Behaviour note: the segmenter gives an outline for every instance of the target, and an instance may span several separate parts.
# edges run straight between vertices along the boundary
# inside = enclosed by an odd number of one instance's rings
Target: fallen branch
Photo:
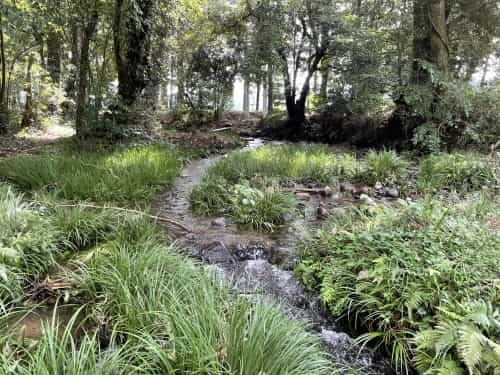
[[[174,225],[189,233],[192,233],[192,230],[183,224],[176,221],[170,218],[166,217],[156,216],[145,213],[147,212],[137,210],[108,206],[100,206],[89,204],[59,204],[55,207],[77,208],[77,207],[97,209],[107,209],[119,211],[136,214],[142,215],[154,220]]]
[[[229,130],[233,129],[231,128],[233,127],[226,127],[222,128],[210,130],[211,133],[215,133],[224,131]]]

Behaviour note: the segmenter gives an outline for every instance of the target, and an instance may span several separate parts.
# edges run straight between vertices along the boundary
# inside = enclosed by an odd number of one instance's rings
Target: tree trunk
[[[267,111],[268,113],[272,113],[274,109],[274,85],[273,66],[269,65],[268,69],[267,86]]]
[[[5,56],[4,35],[2,25],[1,12],[0,14],[0,62],[1,66],[0,87],[0,133],[3,133],[7,131],[7,124],[8,118],[7,113],[7,109],[5,97],[6,87],[6,65]]]
[[[66,82],[65,89],[68,97],[75,99],[77,91],[78,69],[80,58],[80,48],[81,50],[80,41],[80,30],[77,21],[73,19],[73,24],[71,28],[71,48],[70,69],[69,76]]]
[[[436,65],[441,72],[446,73],[448,72],[449,62],[449,42],[446,18],[446,0],[431,0],[430,14],[431,32],[430,36],[431,62]]]
[[[428,81],[429,75],[426,69],[422,66],[422,62],[430,61],[431,53],[431,44],[430,40],[431,26],[429,21],[430,7],[430,0],[420,0],[414,1],[413,16],[413,29],[414,34],[413,41],[413,51],[414,57],[412,73],[412,83],[416,84],[420,83],[424,83]]]
[[[89,59],[90,51],[90,43],[95,34],[98,21],[98,13],[97,9],[93,9],[90,19],[83,32],[81,47],[78,90],[76,116],[76,129],[77,137],[81,139],[88,136],[89,132],[86,115],[86,109],[89,87],[90,57]]]
[[[321,83],[319,96],[323,104],[328,102],[328,85],[330,70],[328,66],[323,66],[321,72]]]
[[[33,108],[33,103],[32,80],[32,67],[34,62],[34,58],[32,54],[29,55],[26,74],[25,86],[26,100],[21,125],[22,128],[26,128],[32,126],[36,119],[35,112]]]
[[[128,6],[129,0],[116,0],[115,5],[115,15],[113,31],[114,36],[115,56],[119,84],[118,93],[124,104],[128,106],[134,105],[147,84],[150,65],[149,61],[154,0],[143,0],[135,3],[135,6]]]
[[[257,84],[256,101],[256,112],[259,112],[260,108],[260,104],[261,88],[261,84],[259,81]]]
[[[249,112],[250,102],[250,84],[248,80],[246,78],[244,81],[243,104],[243,111],[245,112]]]
[[[59,84],[61,75],[61,54],[62,46],[61,39],[57,32],[52,30],[48,33],[47,40],[47,69],[52,80],[54,84]]]

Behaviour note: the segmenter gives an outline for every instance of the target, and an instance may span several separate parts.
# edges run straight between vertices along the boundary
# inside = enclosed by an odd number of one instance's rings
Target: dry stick
[[[63,205],[54,205],[57,207],[62,207],[73,208],[78,207],[98,209],[108,209],[125,212],[137,214],[145,216],[151,219],[171,224],[176,226],[182,229],[187,232],[192,233],[192,229],[188,228],[184,225],[170,218],[150,215],[142,211],[122,208],[118,207],[103,206],[99,206],[88,204],[67,204]]]

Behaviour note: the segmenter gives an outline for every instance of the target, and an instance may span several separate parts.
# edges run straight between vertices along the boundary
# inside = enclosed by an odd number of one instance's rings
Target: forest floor
[[[8,334],[0,340],[0,346],[9,347],[0,358],[11,370],[32,372],[48,359],[49,349],[58,351],[58,367],[67,369],[72,356],[80,356],[89,370],[98,363],[146,368],[150,371],[196,371],[208,365],[192,349],[205,348],[200,356],[214,353],[209,362],[213,369],[242,366],[247,374],[279,374],[286,366],[291,374],[352,373],[383,374],[389,361],[399,374],[407,366],[428,369],[451,364],[424,360],[435,355],[462,366],[465,356],[459,353],[462,337],[458,335],[445,354],[431,352],[436,345],[414,341],[414,336],[423,337],[426,329],[438,328],[433,337],[439,341],[440,327],[452,323],[494,343],[497,333],[469,320],[469,312],[494,302],[500,249],[498,226],[498,161],[473,153],[454,153],[421,158],[387,151],[360,152],[343,147],[302,144],[286,144],[246,138],[233,129],[237,121],[226,120],[203,130],[168,129],[163,145],[131,145],[77,153],[68,145],[66,128],[4,146],[4,160],[0,160],[0,225],[6,229],[0,236],[0,325]],[[78,340],[80,347],[69,351],[52,343],[62,332],[72,346]],[[165,359],[163,337],[176,344]],[[223,288],[210,278],[213,273],[225,280]],[[441,309],[453,312],[455,321],[451,322]],[[360,348],[368,342],[379,354]],[[491,366],[483,358],[475,366]],[[208,332],[203,339],[195,333]],[[267,306],[279,304],[279,311]],[[493,314],[486,308],[486,320]],[[65,322],[59,329],[56,320]]]

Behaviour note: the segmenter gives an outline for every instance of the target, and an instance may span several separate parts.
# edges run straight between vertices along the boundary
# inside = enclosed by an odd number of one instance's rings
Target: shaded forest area
[[[56,114],[74,124],[78,138],[99,137],[116,138],[155,128],[159,113],[169,113],[169,120],[180,119],[187,124],[202,123],[218,118],[232,106],[235,96],[243,96],[243,110],[267,113],[264,131],[269,136],[330,142],[348,141],[361,146],[399,142],[428,152],[451,146],[495,144],[498,140],[498,90],[499,10],[494,1],[336,1],[142,1],[137,3],[105,1],[4,1],[1,16],[1,43],[0,128],[4,131],[42,125],[47,118]],[[243,88],[233,94],[235,79],[243,80]],[[251,89],[255,97],[250,108]]]
[[[0,0],[0,375],[232,374],[239,375],[405,374],[500,375],[500,160],[500,3],[487,0]]]

